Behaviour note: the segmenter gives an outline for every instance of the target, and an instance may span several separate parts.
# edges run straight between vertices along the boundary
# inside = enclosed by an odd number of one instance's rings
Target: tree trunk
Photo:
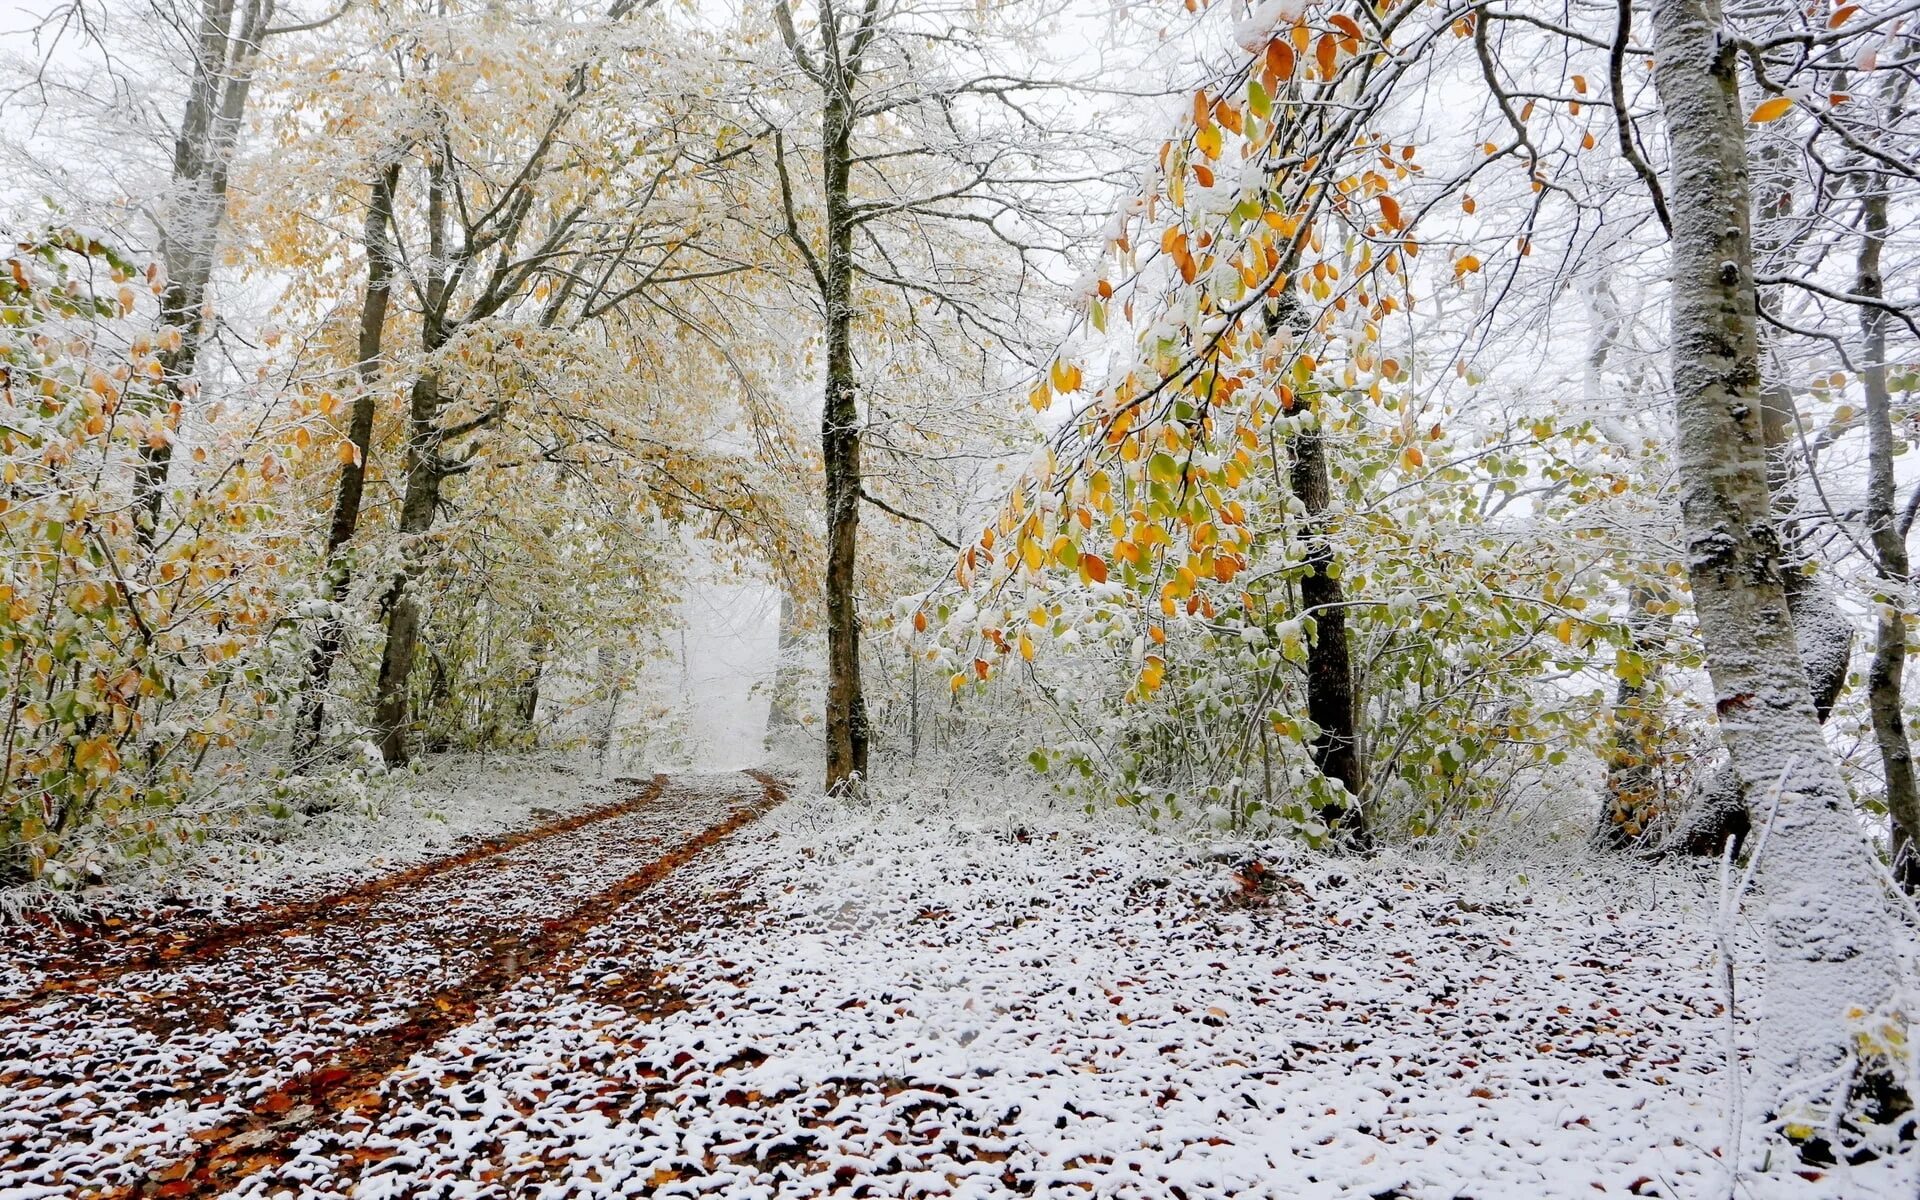
[[[1869,447],[1865,512],[1883,588],[1877,604],[1876,641],[1867,679],[1871,721],[1883,768],[1896,877],[1910,893],[1920,886],[1920,861],[1916,861],[1916,839],[1920,837],[1920,792],[1916,788],[1911,746],[1903,715],[1903,680],[1906,651],[1905,612],[1911,573],[1904,532],[1895,514],[1894,434],[1887,374],[1887,312],[1871,305],[1860,306],[1863,361],[1861,369]],[[1889,226],[1886,175],[1875,172],[1862,184],[1862,232],[1854,291],[1859,295],[1879,300],[1885,292],[1880,259]]]
[[[1301,608],[1314,619],[1315,632],[1309,643],[1306,668],[1308,716],[1319,729],[1308,752],[1324,776],[1339,782],[1353,798],[1348,806],[1328,805],[1321,814],[1338,842],[1361,850],[1370,844],[1370,833],[1359,802],[1363,780],[1355,688],[1346,626],[1343,588],[1334,572],[1334,556],[1328,530],[1332,496],[1325,437],[1319,422],[1314,429],[1294,434],[1291,444],[1292,462],[1285,484],[1307,513],[1302,537],[1307,547],[1307,572],[1299,581]],[[1310,323],[1296,295],[1289,290],[1271,300],[1264,313],[1266,335],[1299,339]],[[1291,277],[1297,263],[1291,255],[1284,274]]]
[[[387,632],[377,686],[374,721],[383,760],[392,767],[407,762],[408,685],[416,655],[423,613],[414,586],[422,554],[418,544],[432,527],[445,477],[445,466],[440,456],[438,418],[442,404],[437,375],[429,369],[416,380],[411,392],[407,481],[399,526],[407,563],[397,578],[390,596]]]
[[[410,392],[405,489],[399,523],[404,562],[389,594],[387,633],[376,691],[374,723],[383,760],[391,767],[407,762],[408,686],[417,650],[423,614],[413,586],[424,554],[424,539],[434,522],[449,467],[442,453],[445,436],[439,421],[443,405],[438,373],[429,364],[414,381]],[[450,258],[447,165],[436,153],[428,162],[427,213],[428,259],[421,317],[421,343],[428,360],[447,340],[448,273]]]
[[[354,456],[341,465],[325,550],[326,592],[330,610],[315,638],[309,661],[308,683],[295,735],[308,753],[317,747],[324,722],[325,692],[341,648],[342,628],[337,609],[344,600],[352,579],[352,567],[341,552],[356,531],[363,500],[365,476],[375,418],[384,329],[389,305],[392,265],[388,235],[400,166],[395,162],[374,179],[363,239],[367,256],[367,280],[359,329],[357,370],[359,387],[349,415],[348,442]]]
[[[1811,472],[1811,464],[1799,464],[1800,426],[1794,392],[1777,366],[1769,379],[1763,352],[1759,411],[1772,513],[1782,544],[1782,583],[1802,666],[1808,676],[1816,717],[1823,725],[1829,718],[1848,676],[1854,631],[1824,577],[1800,549],[1794,520],[1801,506],[1800,466]],[[1752,827],[1751,801],[1731,763],[1722,766],[1700,786],[1677,844],[1694,856],[1719,858],[1730,839],[1739,854]],[[1757,159],[1755,251],[1758,260],[1770,263],[1793,242],[1794,174],[1777,147],[1770,145]],[[1771,306],[1777,286],[1756,297]]]
[[[1758,868],[1766,905],[1761,1094],[1781,1116],[1783,1089],[1844,1068],[1853,1045],[1849,1008],[1877,1009],[1889,1001],[1898,982],[1897,924],[1870,859],[1857,840],[1850,797],[1822,731],[1787,604],[1767,478],[1743,113],[1737,76],[1738,45],[1724,36],[1718,0],[1660,0],[1654,12],[1655,83],[1667,117],[1674,209],[1671,355],[1678,443],[1678,484],[1697,619],[1732,766],[1773,825]],[[1818,1096],[1791,1105],[1820,1119]]]
[[[543,609],[536,608],[533,626],[529,634],[529,663],[517,691],[516,718],[519,728],[532,736],[538,709],[541,686],[551,647],[552,631]]]
[[[595,751],[603,772],[613,749],[621,700],[623,695],[622,673],[612,648],[603,645],[597,652],[598,672],[601,683],[608,691],[604,716],[595,735]]]
[[[136,538],[146,548],[154,543],[172,458],[173,440],[184,413],[205,332],[205,309],[219,231],[227,209],[229,172],[242,129],[255,58],[274,8],[272,0],[246,0],[235,29],[235,0],[204,0],[187,103],[176,139],[168,196],[160,217],[159,252],[168,275],[160,306],[161,323],[170,333],[170,344],[160,355],[162,390],[168,408],[141,448],[133,482]]]
[[[1302,610],[1312,615],[1315,629],[1307,651],[1307,714],[1319,729],[1308,750],[1324,776],[1343,785],[1353,800],[1347,805],[1329,805],[1321,813],[1337,840],[1352,849],[1366,848],[1371,838],[1359,801],[1363,780],[1342,585],[1334,573],[1334,556],[1328,533],[1331,487],[1324,434],[1317,428],[1296,434],[1292,440],[1291,489],[1306,511],[1306,572],[1299,581]]]
[[[793,660],[798,654],[801,641],[792,595],[783,588],[781,595],[778,622],[778,637],[767,723],[769,737],[799,723],[799,670]]]
[[[829,792],[857,789],[868,775],[868,727],[860,676],[856,557],[861,481],[861,431],[851,339],[854,218],[849,194],[852,109],[843,89],[828,92],[823,119],[823,153],[827,227],[824,258],[827,341],[827,372],[822,420],[822,439],[826,489],[827,561],[825,576],[825,612],[827,629],[826,766],[825,786]]]

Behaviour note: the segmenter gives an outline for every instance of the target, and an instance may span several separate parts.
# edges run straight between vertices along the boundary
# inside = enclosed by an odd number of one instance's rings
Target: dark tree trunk
[[[315,637],[309,663],[308,684],[296,735],[309,753],[318,745],[324,721],[325,692],[341,648],[342,630],[337,608],[344,600],[352,579],[352,567],[341,551],[355,534],[362,507],[367,462],[370,454],[392,270],[388,233],[399,172],[397,162],[374,179],[363,239],[367,256],[367,280],[358,336],[358,390],[350,412],[348,442],[354,456],[341,464],[325,551],[327,600],[332,608]]]
[[[1348,806],[1328,806],[1321,814],[1339,843],[1358,850],[1370,845],[1370,832],[1359,802],[1364,781],[1359,748],[1358,708],[1345,619],[1344,590],[1337,577],[1329,527],[1332,496],[1325,437],[1318,422],[1313,430],[1296,433],[1291,442],[1292,462],[1285,484],[1305,511],[1306,572],[1299,580],[1301,609],[1313,618],[1315,630],[1309,644],[1306,668],[1308,716],[1319,729],[1308,751],[1323,775],[1342,784],[1354,801]],[[1264,327],[1268,337],[1300,338],[1308,326],[1308,317],[1296,295],[1290,289],[1267,304]],[[1291,276],[1296,262],[1291,255],[1284,274]]]
[[[542,610],[536,610],[533,627],[529,635],[529,663],[518,690],[515,716],[519,727],[530,734],[533,730],[539,702],[541,685],[551,646],[551,629]]]
[[[850,198],[852,110],[843,88],[828,93],[823,119],[826,234],[824,261],[827,340],[827,373],[822,420],[822,439],[826,489],[827,561],[825,576],[825,612],[827,629],[826,786],[829,792],[860,787],[868,772],[868,724],[860,676],[856,560],[861,484],[861,430],[851,338],[854,218]]]
[[[1307,572],[1299,580],[1302,609],[1313,617],[1315,628],[1307,651],[1307,714],[1319,729],[1308,750],[1324,775],[1341,783],[1353,798],[1351,805],[1326,807],[1321,814],[1338,840],[1351,848],[1366,848],[1371,837],[1359,801],[1363,783],[1354,691],[1342,585],[1334,573],[1334,555],[1328,534],[1331,488],[1324,435],[1317,429],[1294,435],[1290,487],[1306,511]]]
[[[416,656],[424,614],[414,587],[424,552],[423,540],[434,524],[449,466],[442,453],[446,435],[439,421],[444,404],[438,374],[429,366],[415,379],[410,391],[405,488],[398,528],[402,539],[403,565],[389,593],[387,629],[376,692],[374,723],[383,760],[390,766],[407,762],[408,687]],[[428,254],[421,327],[422,348],[430,358],[447,339],[449,236],[448,188],[445,161],[436,154],[428,163],[427,216]]]
[[[391,766],[407,762],[408,685],[417,653],[423,615],[414,580],[421,552],[417,543],[431,530],[446,475],[440,452],[438,419],[442,404],[437,375],[428,370],[415,381],[411,393],[407,482],[399,526],[401,537],[409,543],[404,551],[409,563],[396,580],[390,596],[387,631],[377,688],[374,723],[383,760]]]

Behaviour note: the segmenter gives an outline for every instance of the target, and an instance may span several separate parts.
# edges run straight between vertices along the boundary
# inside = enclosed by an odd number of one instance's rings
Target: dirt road
[[[380,1082],[519,980],[572,966],[595,927],[645,901],[650,888],[694,855],[729,836],[784,797],[778,782],[762,774],[658,778],[607,806],[325,899],[255,914],[252,919],[182,937],[130,942],[104,963],[60,963],[29,989],[0,997],[0,1196],[216,1196],[282,1164],[299,1137],[374,1103]]]

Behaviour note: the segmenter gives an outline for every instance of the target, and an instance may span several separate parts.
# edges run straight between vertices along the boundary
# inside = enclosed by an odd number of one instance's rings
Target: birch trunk
[[[1789,612],[1767,479],[1746,155],[1735,42],[1724,35],[1718,0],[1660,0],[1654,11],[1655,80],[1669,130],[1674,207],[1671,346],[1681,506],[1696,614],[1731,763],[1770,833],[1758,867],[1765,905],[1765,980],[1761,1019],[1761,1093],[1775,1114],[1819,1112],[1833,1091],[1807,1092],[1816,1077],[1838,1077],[1842,1094],[1850,1088],[1851,1008],[1876,1009],[1890,1002],[1898,982],[1898,923],[1855,829],[1851,800],[1820,725]]]

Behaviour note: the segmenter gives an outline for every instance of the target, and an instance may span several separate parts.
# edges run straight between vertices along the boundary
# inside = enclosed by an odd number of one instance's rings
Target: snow
[[[1286,847],[1195,843],[1194,837],[1000,798],[851,805],[796,800],[600,926],[569,961],[523,981],[385,1082],[377,1111],[304,1136],[291,1163],[253,1176],[237,1193],[250,1196],[767,1196],[1456,1197],[1725,1196],[1729,1180],[1715,1153],[1726,1137],[1723,1009],[1715,982],[1713,881],[1696,869],[1564,860],[1521,875],[1388,855],[1365,863],[1312,857]],[[1746,1172],[1738,1194],[1763,1198],[1913,1196],[1912,1159],[1794,1174],[1777,1154],[1772,1172]],[[1757,938],[1738,931],[1742,990]]]
[[[48,990],[19,986],[0,991],[0,1196],[57,1181],[82,1190],[134,1183],[161,1163],[177,1163],[251,1119],[286,1111],[259,1105],[333,1063],[356,1064],[355,1054],[456,1008],[491,979],[512,979],[544,942],[656,859],[761,796],[757,781],[734,776],[676,781],[659,795],[603,819],[557,832],[380,890],[342,895],[291,926],[265,924],[251,935],[162,959],[121,964]]]

